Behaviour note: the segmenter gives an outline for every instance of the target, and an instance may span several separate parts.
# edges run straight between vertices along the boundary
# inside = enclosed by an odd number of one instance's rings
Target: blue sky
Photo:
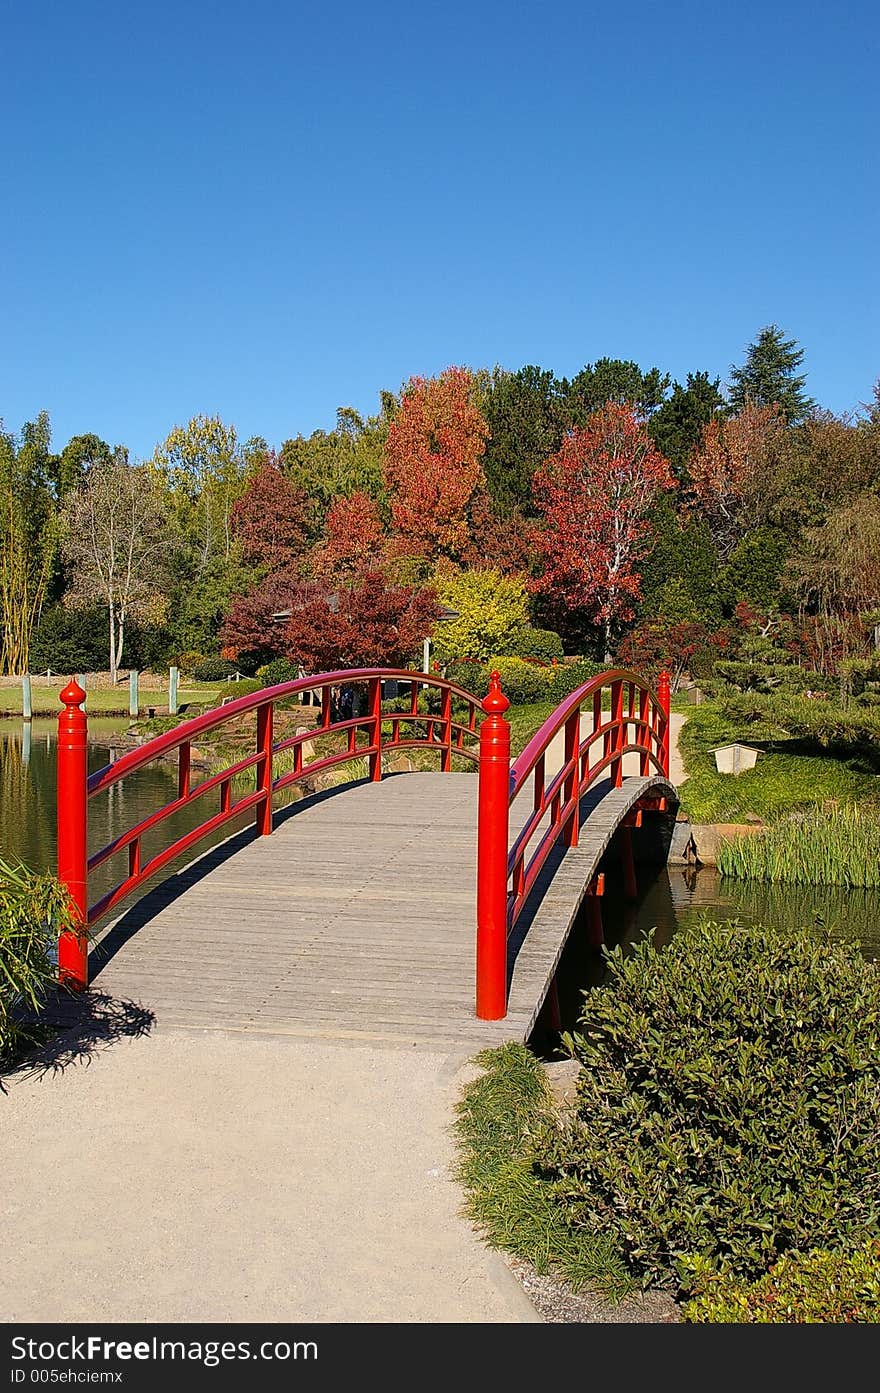
[[[10,430],[48,409],[56,447],[88,430],[145,458],[172,427],[198,413],[215,414],[274,445],[297,432],[332,428],[338,404],[375,412],[379,391],[454,364],[512,368],[533,362],[569,377],[598,356],[622,356],[679,376],[702,368],[725,379],[761,326],[775,321],[804,346],[809,391],[833,411],[856,410],[880,375],[878,14],[875,4],[757,3],[517,4],[512,0],[312,5],[254,0],[162,0],[140,7],[86,0],[0,0],[2,221],[0,225],[0,414]]]

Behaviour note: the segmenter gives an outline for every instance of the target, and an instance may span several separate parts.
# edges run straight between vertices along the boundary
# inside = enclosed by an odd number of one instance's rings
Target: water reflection
[[[56,724],[50,718],[29,723],[0,720],[0,856],[8,860],[20,860],[34,868],[56,868]],[[94,852],[128,827],[177,797],[177,766],[172,762],[152,765],[139,770],[89,803],[89,852]],[[142,861],[200,823],[215,808],[218,792],[180,811],[144,838]],[[98,770],[117,757],[128,721],[95,717],[89,719],[88,772]],[[90,904],[122,879],[127,869],[127,858],[124,852],[94,872],[89,881]],[[246,813],[200,843],[176,864],[200,855],[210,844],[235,832],[254,815]]]

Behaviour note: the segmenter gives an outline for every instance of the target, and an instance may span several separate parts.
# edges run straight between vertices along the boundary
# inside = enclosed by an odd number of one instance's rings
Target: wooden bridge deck
[[[627,777],[619,790],[601,782],[583,799],[581,844],[547,867],[545,882],[517,924],[507,1018],[494,1024],[476,1020],[474,1009],[477,778],[466,774],[411,773],[319,794],[283,811],[270,838],[241,832],[165,881],[107,927],[90,953],[90,975],[97,991],[137,1002],[154,1013],[158,1024],[242,1031],[390,1040],[411,1045],[472,1049],[529,1036],[584,891],[624,811],[645,794],[675,794],[662,778]]]

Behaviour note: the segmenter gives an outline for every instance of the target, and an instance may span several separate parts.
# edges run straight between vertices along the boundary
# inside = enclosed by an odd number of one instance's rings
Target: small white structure
[[[736,775],[755,766],[760,750],[739,742],[735,742],[728,745],[717,747],[713,750],[717,772]]]

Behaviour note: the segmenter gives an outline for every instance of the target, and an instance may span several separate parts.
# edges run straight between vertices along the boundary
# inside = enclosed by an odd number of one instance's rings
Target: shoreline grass
[[[846,888],[880,889],[880,822],[853,805],[825,811],[819,810],[776,823],[757,836],[732,838],[722,844],[718,854],[718,868],[722,875],[777,884],[842,886]]]

